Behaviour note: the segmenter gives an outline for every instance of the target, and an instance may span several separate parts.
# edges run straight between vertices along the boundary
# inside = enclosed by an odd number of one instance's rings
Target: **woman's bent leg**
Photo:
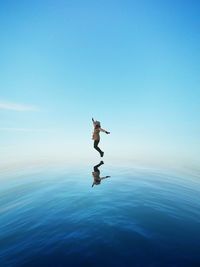
[[[103,164],[104,164],[102,160],[100,163],[94,166],[94,172],[100,172],[98,168],[99,167]]]
[[[100,154],[101,156],[103,152],[101,150],[98,146],[99,142],[99,140],[95,140],[94,143],[94,147]]]

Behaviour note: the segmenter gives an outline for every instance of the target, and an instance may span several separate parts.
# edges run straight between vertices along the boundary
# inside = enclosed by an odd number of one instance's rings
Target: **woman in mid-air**
[[[107,133],[105,134],[109,134],[111,133],[107,131],[103,129],[102,129],[99,121],[94,121],[93,117],[92,120],[94,126],[94,130],[92,139],[94,140],[94,148],[99,152],[101,157],[103,157],[104,153],[98,146],[98,145],[100,141],[100,131],[103,132]]]
[[[98,168],[105,163],[102,161],[100,163],[94,166],[94,171],[92,173],[94,181],[93,179],[93,181],[92,188],[94,185],[98,185],[102,183],[101,182],[102,180],[110,177],[111,176],[100,177],[100,172]]]

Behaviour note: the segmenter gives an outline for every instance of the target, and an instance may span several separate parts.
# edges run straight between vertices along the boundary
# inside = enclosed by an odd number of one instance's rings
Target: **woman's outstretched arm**
[[[111,133],[107,131],[101,128],[100,127],[100,131],[107,133],[105,134],[109,134]]]
[[[95,122],[93,117],[92,120],[93,124],[95,127]]]
[[[106,176],[104,177],[99,178],[102,180],[110,177],[112,176]]]

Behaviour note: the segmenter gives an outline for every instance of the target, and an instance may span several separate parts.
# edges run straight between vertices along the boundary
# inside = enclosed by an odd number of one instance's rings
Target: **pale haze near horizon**
[[[102,127],[110,131],[110,135],[101,134],[100,146],[105,152],[105,161],[116,160],[120,162],[164,164],[168,165],[199,166],[200,144],[199,140],[200,130],[199,118],[200,110],[199,68],[200,56],[200,37],[199,33],[200,23],[200,4],[196,1],[104,1],[100,2],[88,1],[42,1],[27,2],[21,1],[0,1],[1,38],[0,47],[0,74],[0,113],[1,125],[0,130],[1,164],[11,164],[19,161],[62,160],[85,161],[99,158],[98,153],[93,149],[92,136],[92,117],[101,121]]]

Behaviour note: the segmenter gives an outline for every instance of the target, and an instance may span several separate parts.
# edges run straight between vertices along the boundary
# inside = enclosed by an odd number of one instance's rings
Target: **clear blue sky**
[[[48,157],[54,158],[82,157],[87,158],[98,157],[97,152],[93,151],[91,136],[92,129],[91,116],[103,122],[101,126],[111,131],[111,136],[102,135],[102,147],[106,152],[108,158],[146,161],[182,163],[192,163],[199,160],[200,150],[200,86],[200,2],[193,0],[176,0],[160,1],[156,0],[126,1],[40,1],[0,1],[0,119],[1,123],[0,134],[1,160],[12,161],[16,159]]]

